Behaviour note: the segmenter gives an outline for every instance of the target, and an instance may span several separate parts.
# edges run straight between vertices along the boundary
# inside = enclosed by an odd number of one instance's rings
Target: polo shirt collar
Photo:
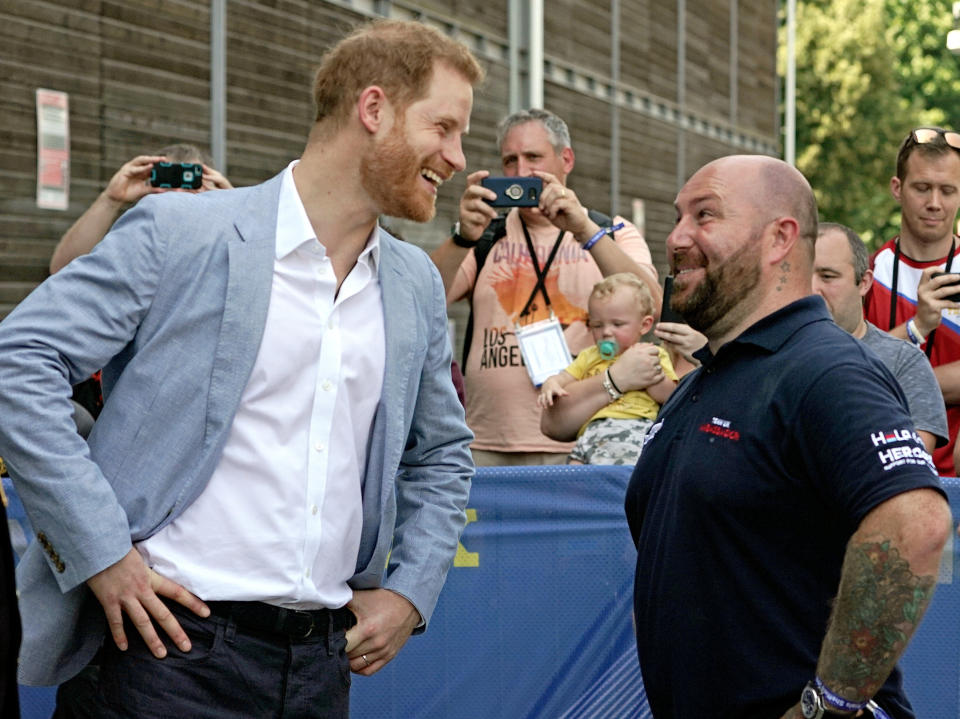
[[[813,322],[822,321],[831,319],[823,298],[818,295],[810,295],[794,302],[762,318],[735,338],[721,347],[718,353],[730,351],[726,348],[738,345],[754,345],[771,354],[776,352],[802,327]],[[703,364],[709,364],[715,357],[709,348],[709,344],[705,346],[693,354]]]

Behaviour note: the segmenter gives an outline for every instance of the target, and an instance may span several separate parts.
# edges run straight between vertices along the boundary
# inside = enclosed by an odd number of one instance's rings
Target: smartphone
[[[154,164],[150,174],[149,184],[154,187],[171,188],[199,189],[202,185],[202,178],[203,168],[201,164],[195,163],[171,163],[162,161]]]
[[[672,293],[673,281],[673,276],[666,276],[664,279],[663,298],[659,322],[669,322],[686,324],[684,318],[670,307],[670,301]]]
[[[538,177],[488,177],[481,180],[481,186],[494,191],[497,195],[495,200],[485,200],[494,207],[534,207],[538,206],[542,189],[542,179]]]
[[[946,297],[945,299],[952,302],[960,302],[960,291]],[[953,272],[949,273],[943,272],[936,272],[932,274],[933,279],[934,278],[947,274],[954,274]],[[945,286],[947,286],[960,288],[960,282],[956,282]]]

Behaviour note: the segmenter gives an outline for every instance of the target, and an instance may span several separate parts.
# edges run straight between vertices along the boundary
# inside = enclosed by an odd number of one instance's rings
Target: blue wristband
[[[856,712],[864,708],[869,704],[869,700],[861,703],[853,702],[833,692],[823,683],[819,677],[815,677],[815,684],[821,692],[822,696],[830,706],[830,708],[838,709],[842,711],[852,712]]]
[[[924,343],[926,338],[922,338],[918,335],[919,330],[915,330],[916,326],[914,318],[911,318],[905,325],[906,332],[910,341],[914,344],[919,347]]]
[[[612,234],[625,226],[625,223],[622,222],[609,228],[602,228],[595,233],[589,240],[582,245],[583,250],[588,251],[606,234]]]

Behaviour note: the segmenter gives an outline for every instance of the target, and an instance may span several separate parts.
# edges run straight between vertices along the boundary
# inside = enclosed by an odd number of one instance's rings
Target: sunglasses
[[[942,137],[945,143],[956,150],[960,150],[960,133],[934,128],[916,128],[911,133],[911,137],[916,144],[929,144],[935,142],[938,137]]]

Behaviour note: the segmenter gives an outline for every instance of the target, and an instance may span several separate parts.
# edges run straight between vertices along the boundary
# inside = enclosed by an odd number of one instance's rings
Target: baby
[[[558,440],[571,440],[576,430],[577,443],[568,458],[569,464],[634,464],[639,456],[645,435],[656,417],[660,407],[676,386],[677,378],[666,350],[647,343],[639,343],[639,339],[651,329],[654,322],[652,297],[645,284],[631,273],[620,273],[609,276],[595,285],[588,300],[589,326],[596,344],[583,350],[564,371],[547,379],[542,386],[537,402],[550,416],[550,422],[541,422],[547,434]],[[578,389],[573,395],[566,390],[576,383]]]

